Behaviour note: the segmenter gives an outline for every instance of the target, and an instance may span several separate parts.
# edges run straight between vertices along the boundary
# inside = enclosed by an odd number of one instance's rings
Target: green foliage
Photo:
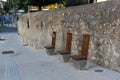
[[[60,1],[58,0],[29,0],[29,4],[34,6],[38,6],[40,10],[41,6],[49,5],[52,4],[57,3]]]
[[[27,6],[29,2],[29,0],[8,0],[9,4],[11,7],[11,8],[15,9],[13,10],[24,9],[26,11],[27,10]]]
[[[39,6],[37,7],[41,8],[41,6],[52,4],[57,3],[61,3],[65,5],[66,7],[71,6],[73,6],[85,4],[89,3],[90,2],[91,3],[95,0],[8,0],[9,3],[11,7],[15,9],[16,10],[21,9],[25,9],[23,10],[27,11],[27,7],[28,5]]]
[[[74,6],[79,5],[86,4],[90,1],[88,0],[59,0],[59,3],[65,4],[66,7],[70,6]]]
[[[10,6],[8,2],[6,2],[4,6],[4,9],[7,13],[10,9]]]

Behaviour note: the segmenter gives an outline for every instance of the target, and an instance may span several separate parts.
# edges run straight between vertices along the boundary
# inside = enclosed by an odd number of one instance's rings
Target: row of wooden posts
[[[77,63],[76,62],[78,63],[76,64],[82,65],[86,65],[84,66],[83,67],[87,66],[87,65],[86,61],[87,63],[88,52],[89,47],[90,35],[88,34],[83,34],[82,41],[81,53],[78,55],[71,55],[71,47],[72,37],[72,33],[67,33],[66,45],[66,49],[58,51],[55,51],[56,37],[56,32],[53,32],[52,37],[52,42],[51,46],[45,46],[47,53],[47,54],[52,55],[59,55],[62,59],[63,62],[69,62],[71,60],[73,62]],[[81,68],[81,67],[82,66],[77,66],[78,69],[81,69]],[[86,64],[83,63],[84,60]],[[82,69],[85,69],[87,68],[83,68]],[[76,65],[74,63],[73,64]]]

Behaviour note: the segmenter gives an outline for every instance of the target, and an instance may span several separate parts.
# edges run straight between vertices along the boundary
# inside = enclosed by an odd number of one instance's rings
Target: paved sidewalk
[[[11,33],[16,32],[17,32],[17,28],[16,23],[13,23],[9,26],[8,26],[4,24],[4,26],[1,32],[4,33],[8,33],[13,32]]]
[[[90,69],[88,70],[83,71],[75,70],[71,64],[69,63],[63,63],[59,61],[57,55],[55,56],[47,56],[45,49],[36,50],[31,47],[27,46],[23,46],[21,37],[16,34],[18,33],[4,33],[0,35],[2,35],[2,38],[6,39],[6,40],[2,42],[0,40],[0,80],[42,80],[40,79],[45,80],[120,80],[120,73],[110,70],[106,69],[96,65],[92,64],[90,64]],[[12,50],[16,53],[12,54],[2,54],[2,51],[6,51],[7,50]],[[103,72],[95,72],[95,70],[103,70]]]
[[[2,32],[3,33],[13,32],[17,32],[17,27],[12,27],[4,26]]]
[[[6,72],[5,76],[6,80],[20,80],[19,76],[16,62],[14,60],[13,61],[11,57],[5,57],[5,72],[6,70],[5,74]]]

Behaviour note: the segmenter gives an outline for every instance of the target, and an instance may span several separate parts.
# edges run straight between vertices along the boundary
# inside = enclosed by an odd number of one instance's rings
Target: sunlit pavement
[[[23,46],[22,42],[22,38],[16,34],[18,33],[16,32],[13,33],[3,33],[2,32],[1,37],[6,40],[4,41],[0,41],[0,80],[42,80],[40,79],[45,80],[120,80],[120,73],[107,69],[104,68],[93,64],[90,64],[90,68],[87,70],[82,70],[82,71],[74,69],[70,62],[68,63],[62,63],[62,62],[58,60],[58,56],[56,55],[52,56],[48,56],[44,48],[42,49],[37,50],[32,48],[32,47],[27,46]],[[15,52],[12,54],[2,54],[3,51],[8,51],[11,50]],[[103,72],[95,72],[95,70],[103,70]]]

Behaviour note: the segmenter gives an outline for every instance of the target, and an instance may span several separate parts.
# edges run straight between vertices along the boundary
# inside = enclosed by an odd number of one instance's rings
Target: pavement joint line
[[[6,75],[6,80],[20,80],[18,72],[17,65],[14,60],[11,60],[13,59],[9,57],[5,57],[5,61],[6,67],[5,72],[6,70],[5,74],[6,72],[5,77]]]

